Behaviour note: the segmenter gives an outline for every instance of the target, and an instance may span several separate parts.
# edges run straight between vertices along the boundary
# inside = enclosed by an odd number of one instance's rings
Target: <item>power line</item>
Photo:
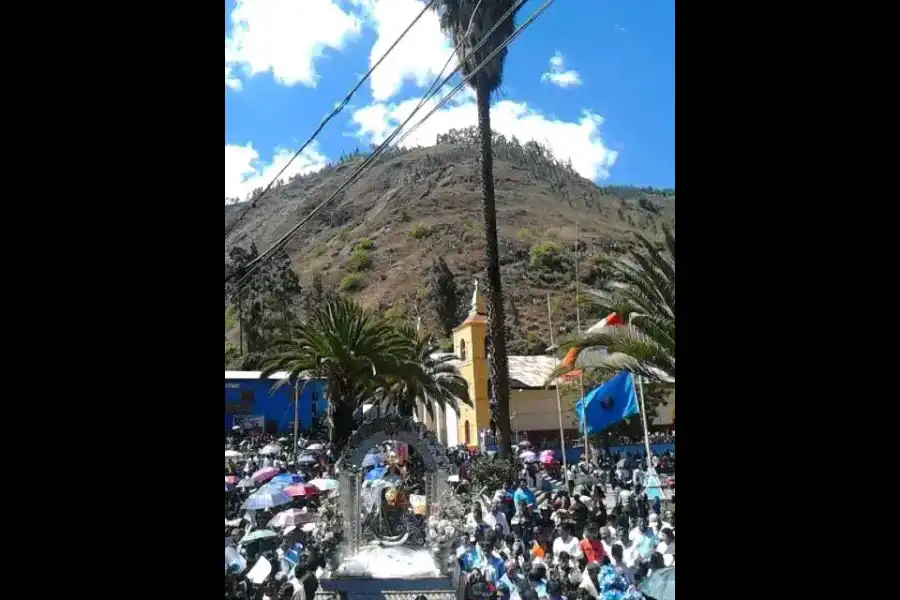
[[[394,49],[410,30],[437,0],[428,0],[420,12],[379,59],[363,76],[349,92],[340,104],[333,109],[319,125],[306,142],[299,148],[260,194],[253,199],[239,214],[231,224],[225,228],[225,238],[230,234],[249,211],[257,205],[261,198],[270,191],[273,186],[282,176],[287,169],[315,139],[329,122],[346,107],[353,96]]]
[[[428,98],[427,94],[416,108],[370,156],[357,169],[338,189],[257,258],[248,265],[244,275],[226,296],[226,301],[241,289],[256,269],[279,249],[307,222],[320,210],[332,201],[345,189],[355,181],[362,172],[370,168],[372,164],[408,123]],[[442,106],[500,52],[507,46],[556,0],[546,0],[541,6],[497,48],[493,51],[479,64],[416,125],[421,124]],[[468,53],[460,60],[458,65],[441,83],[430,96],[435,95],[449,80],[488,40],[492,34],[525,0],[518,1],[509,9]],[[226,278],[226,283],[235,275]]]
[[[320,210],[326,206],[368,169],[377,158],[403,129],[425,102],[437,93],[463,66],[480,47],[485,44],[492,34],[525,0],[518,1],[507,11],[459,63],[457,67],[437,86],[431,94],[427,94],[415,109],[410,114],[357,169],[338,189],[325,200],[245,268],[243,276],[226,296],[226,302],[241,289],[256,269],[279,249],[304,225]],[[494,50],[417,123],[413,130],[438,110],[442,106],[500,52],[513,41],[545,11],[556,0],[546,0],[541,6],[499,46]],[[233,273],[226,277],[225,284],[237,274]]]
[[[226,300],[239,290],[244,282],[248,280],[259,264],[271,257],[287,240],[295,232],[313,217],[319,210],[327,205],[358,178],[381,154],[403,128],[430,98],[434,96],[479,48],[486,43],[490,35],[508,18],[514,13],[525,0],[519,0],[507,11],[458,64],[456,68],[438,85],[440,78],[453,56],[465,40],[461,40],[439,74],[426,93],[404,122],[373,152],[337,190],[310,213],[286,234],[245,267],[245,274],[234,287],[232,292],[226,296]],[[225,284],[237,275],[237,271],[233,271],[225,277]],[[493,56],[495,52],[472,72],[470,78]],[[474,20],[474,12],[467,31],[471,30]],[[463,85],[461,84],[451,94],[455,93]],[[499,48],[505,48],[506,43]]]

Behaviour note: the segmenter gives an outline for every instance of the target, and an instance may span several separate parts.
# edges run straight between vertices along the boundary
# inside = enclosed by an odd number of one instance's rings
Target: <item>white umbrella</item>
[[[239,458],[243,457],[243,454],[237,451],[233,450],[225,450],[224,454],[225,458]]]
[[[315,443],[308,445],[306,449],[309,450],[322,450],[324,447],[324,445],[320,443]]]
[[[447,480],[448,482],[453,483],[459,483],[460,479],[459,475],[455,475],[450,475]]]
[[[528,450],[524,451],[519,454],[519,458],[524,460],[526,461],[530,461],[530,459],[537,459],[537,455],[532,451],[531,450]]]
[[[259,454],[265,454],[263,455],[272,454],[277,454],[281,452],[281,447],[276,444],[269,444],[262,448],[259,452]]]
[[[252,569],[248,572],[247,577],[252,583],[258,584],[262,584],[272,571],[273,568],[270,562],[264,557],[260,557],[259,559]]]
[[[333,491],[339,489],[339,481],[335,479],[326,479],[318,478],[310,481],[309,484],[314,486],[322,491]]]

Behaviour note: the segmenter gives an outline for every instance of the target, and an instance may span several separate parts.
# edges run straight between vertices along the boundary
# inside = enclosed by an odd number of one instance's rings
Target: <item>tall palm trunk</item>
[[[508,363],[505,333],[505,325],[499,255],[492,158],[492,137],[490,117],[490,91],[486,80],[481,77],[477,90],[477,100],[480,140],[479,159],[481,163],[481,175],[486,258],[487,262],[487,315],[491,348],[489,374],[490,382],[497,405],[497,421],[500,437],[498,441],[500,455],[507,456],[511,454],[511,443],[509,411],[509,386]]]

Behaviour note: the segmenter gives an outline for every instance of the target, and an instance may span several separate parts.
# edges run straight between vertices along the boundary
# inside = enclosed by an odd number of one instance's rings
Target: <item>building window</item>
[[[467,360],[466,347],[466,345],[465,340],[461,340],[460,343],[460,360],[464,361]]]
[[[485,357],[486,355],[487,357],[490,346],[489,340],[489,336],[487,334],[484,338],[484,347],[483,345]]]
[[[471,444],[471,439],[470,422],[466,419],[464,426],[465,427],[464,431],[465,445],[467,446]]]

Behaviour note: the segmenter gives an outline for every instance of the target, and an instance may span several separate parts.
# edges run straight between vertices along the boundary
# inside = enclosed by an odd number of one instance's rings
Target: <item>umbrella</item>
[[[225,549],[225,561],[226,571],[231,570],[232,572],[241,573],[247,568],[247,562],[237,551],[234,547],[226,546]]]
[[[307,450],[312,450],[316,451],[324,449],[324,445],[320,443],[314,443],[307,446]]]
[[[542,454],[540,458],[540,462],[543,464],[554,464],[558,462],[555,456]]]
[[[333,491],[339,489],[339,481],[334,479],[326,479],[318,478],[310,481],[309,484],[312,485],[322,491]]]
[[[256,484],[250,479],[242,479],[237,485],[238,488],[245,489],[249,488],[254,486]]]
[[[460,481],[460,477],[457,473],[457,475],[450,475],[447,480],[448,482],[453,483],[459,483]]]
[[[260,557],[252,569],[248,572],[247,577],[248,580],[257,585],[262,584],[273,570],[271,563],[264,557]]]
[[[281,447],[276,444],[268,444],[262,448],[259,452],[259,454],[267,455],[268,454],[277,454],[281,452]]]
[[[279,472],[272,467],[265,467],[253,473],[251,477],[251,481],[258,484],[269,480],[275,476]]]
[[[241,429],[240,425],[236,425],[232,427],[233,432],[234,431],[240,431]]]
[[[284,527],[302,525],[313,521],[315,517],[314,513],[304,512],[298,509],[291,509],[278,513],[268,524],[269,527]]]
[[[277,532],[265,529],[259,529],[261,530],[256,530],[247,535],[240,540],[239,545],[243,545],[268,538],[277,538],[278,536]]]
[[[237,451],[233,450],[225,450],[224,454],[225,458],[239,458],[243,457],[243,454]]]
[[[523,447],[531,447],[532,445],[533,444],[529,441],[527,440],[523,440],[518,443],[518,446]]]
[[[303,454],[297,458],[297,462],[301,464],[313,464],[319,461],[317,458],[311,455],[307,454]]]
[[[366,468],[380,465],[384,464],[384,458],[379,454],[368,453],[370,454],[365,455],[361,464],[361,468]]]
[[[282,473],[271,479],[270,483],[283,483],[286,485],[291,485],[295,483],[303,483],[303,479],[300,475],[289,473]]]
[[[309,495],[317,495],[320,491],[312,485],[299,483],[301,484],[296,484],[286,487],[282,491],[283,493],[291,497],[301,497]]]
[[[528,461],[531,459],[535,459],[538,457],[537,456],[533,451],[529,450],[525,450],[519,454],[519,458]]]
[[[675,566],[654,571],[651,575],[640,584],[640,590],[649,598],[656,600],[675,600]]]
[[[272,490],[259,490],[250,496],[245,503],[244,507],[249,510],[257,510],[274,507],[285,504],[290,504],[292,500],[290,496],[282,491]]]
[[[227,482],[223,485],[225,485],[225,492],[229,492],[233,490],[233,486],[227,483]]]
[[[386,467],[375,467],[365,475],[364,479],[369,481],[378,479],[382,477],[385,473],[387,469]]]
[[[234,476],[226,476],[224,480],[227,484],[233,485],[237,485],[238,484],[240,480],[238,477]]]
[[[287,437],[283,437],[283,436],[279,438],[276,441],[279,443],[283,443],[289,441]]]

